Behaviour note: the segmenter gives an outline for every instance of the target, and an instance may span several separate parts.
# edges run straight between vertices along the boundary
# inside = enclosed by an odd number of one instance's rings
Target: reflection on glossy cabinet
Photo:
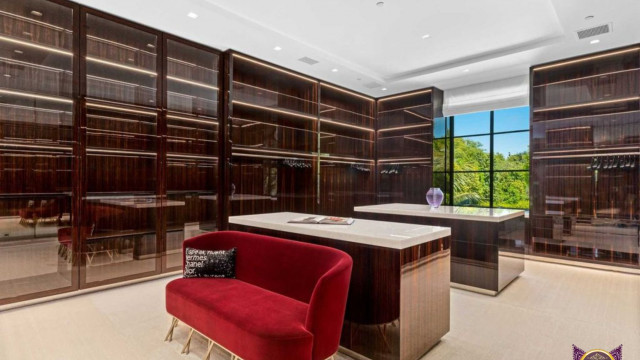
[[[638,222],[640,218],[639,190],[640,132],[640,47],[634,46],[533,67],[531,71],[532,90],[531,173],[531,223],[532,253],[564,258],[637,267],[639,263],[639,251]]]

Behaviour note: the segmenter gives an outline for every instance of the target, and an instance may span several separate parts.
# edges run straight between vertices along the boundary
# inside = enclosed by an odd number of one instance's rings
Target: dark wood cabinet
[[[377,103],[377,138],[376,142],[377,154],[378,197],[378,203],[424,203],[426,193],[431,186],[433,174],[433,130],[434,118],[442,116],[442,108],[443,92],[436,88],[421,90],[379,99]]]
[[[531,67],[531,222],[532,252],[537,255],[555,256],[569,259],[637,267],[639,263],[639,247],[638,228],[639,212],[640,110],[640,47],[634,46]]]

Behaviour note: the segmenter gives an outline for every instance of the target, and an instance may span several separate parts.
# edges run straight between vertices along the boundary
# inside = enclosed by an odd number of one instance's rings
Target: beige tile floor
[[[623,360],[640,360],[640,276],[529,261],[524,274],[495,298],[455,289],[451,289],[451,331],[422,360],[444,360],[547,359],[570,360],[572,343],[584,349],[602,348],[608,351],[623,343]],[[206,342],[198,337],[192,346],[192,353],[187,356],[180,355],[181,345],[188,334],[184,325],[177,328],[173,343],[166,343],[162,341],[170,320],[164,311],[164,286],[170,279],[161,279],[13,310],[0,312],[0,359],[58,359],[63,360],[86,359],[199,359],[205,350]],[[219,349],[213,358],[217,360],[231,358]],[[345,360],[350,358],[340,355],[338,359]]]

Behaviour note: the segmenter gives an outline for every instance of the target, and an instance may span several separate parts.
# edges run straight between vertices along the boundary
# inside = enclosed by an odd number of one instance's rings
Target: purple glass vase
[[[434,208],[438,208],[440,206],[444,199],[444,195],[441,189],[439,188],[430,188],[427,193],[426,196],[426,200],[429,205]]]

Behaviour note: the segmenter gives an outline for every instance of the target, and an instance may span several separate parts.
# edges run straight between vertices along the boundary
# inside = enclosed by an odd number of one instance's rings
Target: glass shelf
[[[72,56],[73,40],[73,34],[72,30],[73,24],[72,9],[63,7],[54,3],[48,4],[40,1],[38,4],[30,4],[35,6],[43,12],[55,13],[59,16],[48,16],[45,23],[41,17],[33,15],[26,4],[16,5],[9,4],[0,8],[0,42],[7,42],[32,48],[35,46],[42,46],[44,49],[49,48],[54,52],[65,53]]]
[[[369,139],[365,139],[322,132],[320,134],[320,151],[324,154],[329,154],[333,156],[347,156],[362,159],[372,159],[373,157],[374,141]]]
[[[237,118],[233,117],[232,122],[231,137],[234,144],[239,145],[256,148],[276,149],[290,151],[312,152],[316,143],[316,132],[312,130],[303,129],[296,127]]]
[[[13,59],[5,58],[0,57],[0,88],[12,89],[18,91],[24,91],[47,95],[63,97],[72,97],[72,72],[67,69],[54,68],[46,66]]]
[[[281,93],[250,85],[241,83],[234,81],[232,90],[233,104],[243,104],[268,111],[276,111],[285,114],[289,114],[293,116],[302,115],[307,118],[316,118],[315,113],[316,108],[315,104],[311,101]]]

